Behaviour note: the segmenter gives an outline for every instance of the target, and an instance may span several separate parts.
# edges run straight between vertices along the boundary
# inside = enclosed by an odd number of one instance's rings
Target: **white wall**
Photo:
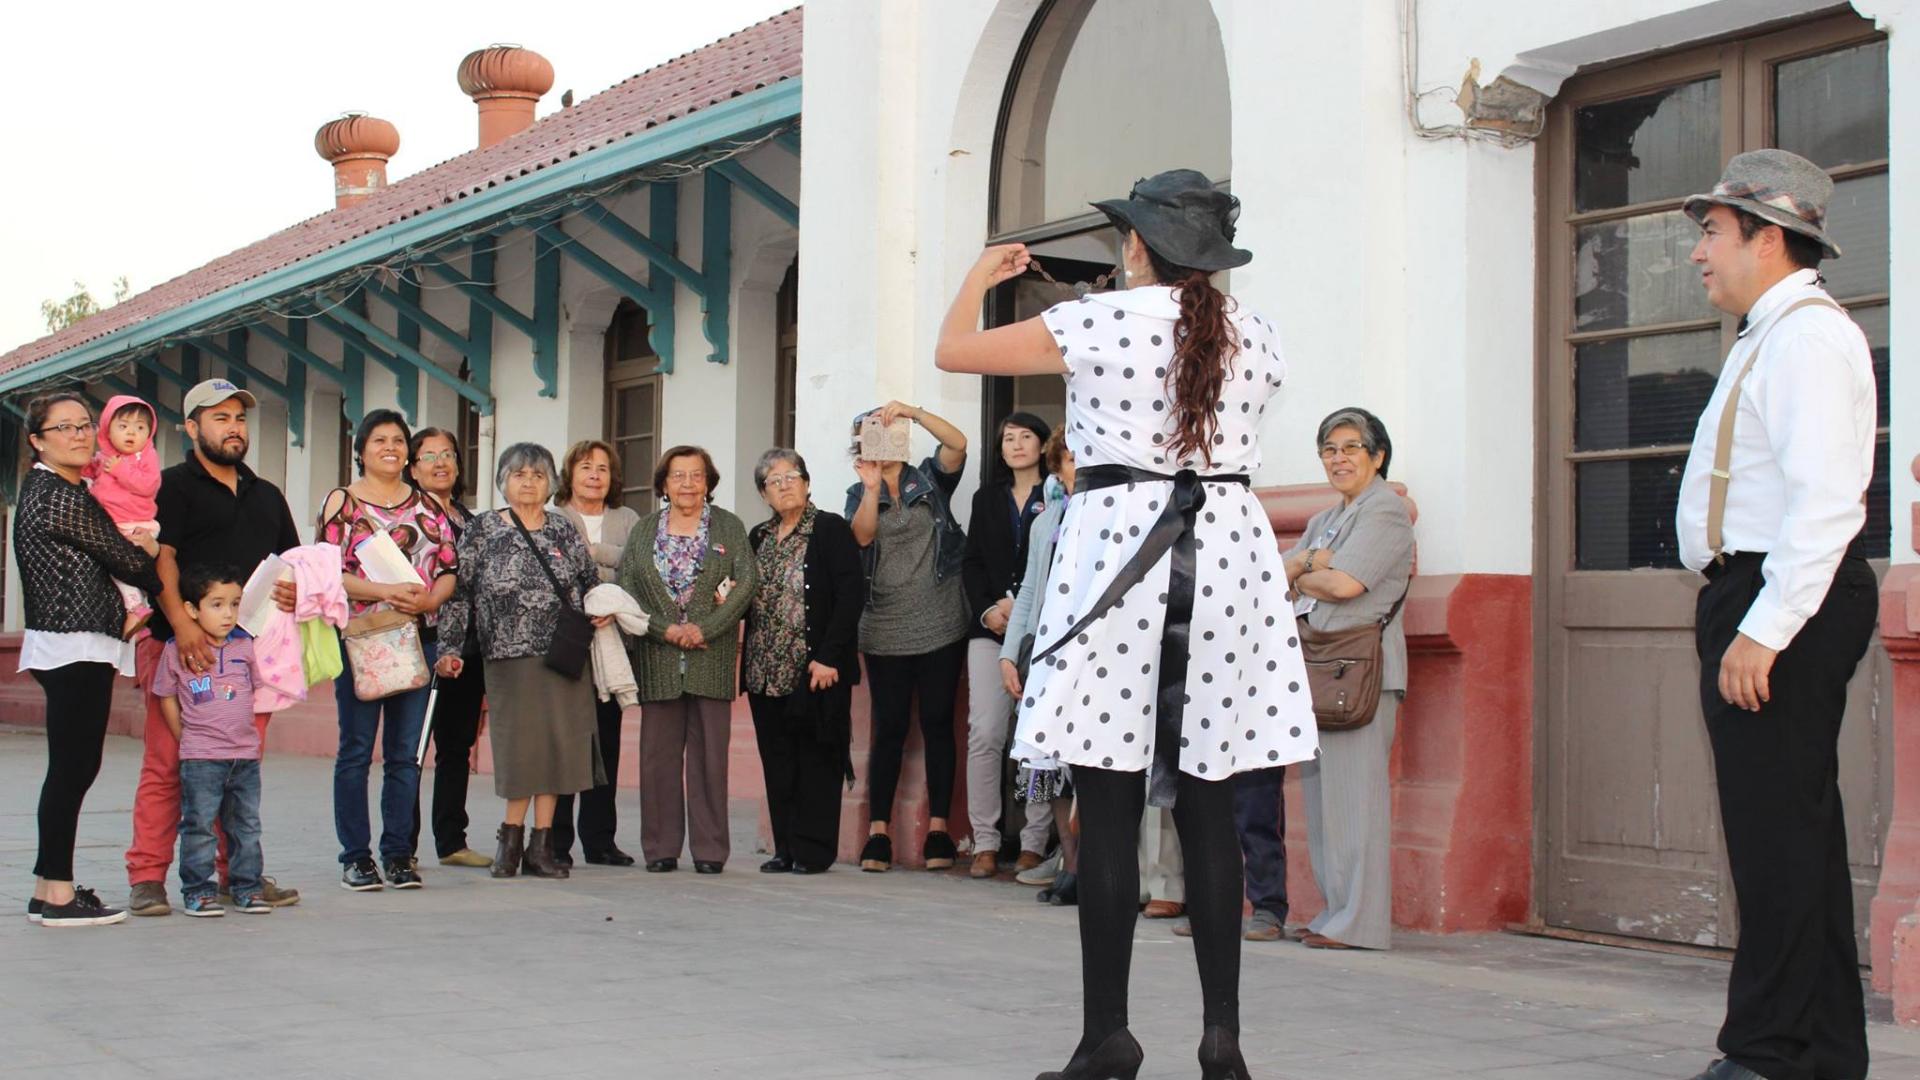
[[[1456,87],[1476,57],[1484,85],[1504,73],[1550,94],[1577,68],[1763,25],[1828,7],[1822,0],[1625,0],[1605,5],[1543,5],[1515,0],[1363,0],[1330,6],[1212,0],[1225,34],[1233,117],[1233,189],[1245,202],[1238,241],[1257,257],[1231,281],[1238,298],[1280,321],[1293,375],[1267,422],[1261,484],[1311,482],[1323,476],[1310,446],[1316,421],[1337,406],[1360,403],[1381,414],[1396,438],[1394,478],[1407,483],[1421,508],[1422,572],[1530,573],[1534,551],[1535,275],[1534,148],[1418,139],[1405,118],[1403,14],[1418,16],[1418,88]],[[943,412],[971,433],[977,428],[980,380],[935,372],[931,348],[950,296],[985,237],[994,120],[1016,46],[1037,3],[870,5],[858,0],[814,0],[808,5],[803,281],[835,283],[837,292],[802,291],[799,426],[822,493],[852,479],[843,451],[847,419],[861,401],[900,396]],[[1901,122],[1920,89],[1920,49],[1892,34],[1893,234],[1909,236],[1920,199],[1920,176],[1897,161],[1920,158],[1920,125]],[[1905,466],[1919,448],[1920,399],[1920,360],[1894,350],[1894,556],[1913,560],[1906,507],[1920,492]],[[1920,280],[1894,245],[1895,343],[1920,332]],[[1430,95],[1420,111],[1425,124],[1459,123],[1461,115],[1444,95]],[[1890,30],[1915,0],[1857,5]]]

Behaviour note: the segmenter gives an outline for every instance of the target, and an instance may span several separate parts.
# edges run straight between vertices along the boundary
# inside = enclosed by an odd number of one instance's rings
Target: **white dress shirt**
[[[1876,389],[1868,343],[1859,327],[1841,312],[1821,306],[1801,308],[1770,329],[1771,319],[1800,299],[1825,295],[1813,270],[1799,270],[1773,285],[1754,305],[1698,423],[1685,470],[1676,513],[1681,560],[1690,570],[1703,570],[1713,557],[1707,538],[1709,490],[1720,420],[1728,391],[1762,336],[1760,356],[1740,388],[1723,531],[1725,552],[1767,553],[1762,566],[1764,586],[1741,623],[1740,632],[1769,649],[1783,650],[1823,602],[1839,561],[1865,521],[1864,493],[1871,479],[1876,435]]]

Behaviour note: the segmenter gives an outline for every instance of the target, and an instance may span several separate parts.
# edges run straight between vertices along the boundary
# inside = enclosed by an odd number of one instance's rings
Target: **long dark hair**
[[[1175,462],[1197,453],[1211,466],[1211,448],[1217,437],[1217,410],[1227,373],[1241,346],[1229,317],[1234,301],[1213,285],[1209,272],[1171,263],[1142,241],[1158,284],[1174,287],[1181,311],[1173,330],[1174,354],[1165,383],[1171,405],[1174,433],[1168,445],[1168,454]]]

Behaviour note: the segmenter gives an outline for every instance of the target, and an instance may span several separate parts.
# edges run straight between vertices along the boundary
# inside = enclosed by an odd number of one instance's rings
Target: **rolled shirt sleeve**
[[[1804,331],[1776,344],[1794,362],[1775,365],[1752,395],[1781,474],[1786,504],[1778,533],[1762,565],[1763,587],[1740,624],[1740,632],[1768,649],[1784,650],[1823,602],[1841,558],[1865,522],[1864,494],[1871,478],[1875,432],[1860,425],[1871,421],[1874,390],[1869,373],[1862,388],[1861,375],[1843,348],[1829,336]],[[1860,408],[1863,393],[1869,407]]]

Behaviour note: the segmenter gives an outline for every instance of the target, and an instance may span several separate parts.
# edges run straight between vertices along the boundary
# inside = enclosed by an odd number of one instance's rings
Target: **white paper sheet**
[[[368,580],[381,584],[422,584],[420,576],[392,538],[386,531],[380,529],[354,547],[362,573]]]
[[[274,584],[284,577],[291,579],[292,568],[278,556],[269,554],[256,569],[244,586],[240,605],[239,624],[249,634],[257,637],[263,630],[270,615],[276,608],[273,598]]]

